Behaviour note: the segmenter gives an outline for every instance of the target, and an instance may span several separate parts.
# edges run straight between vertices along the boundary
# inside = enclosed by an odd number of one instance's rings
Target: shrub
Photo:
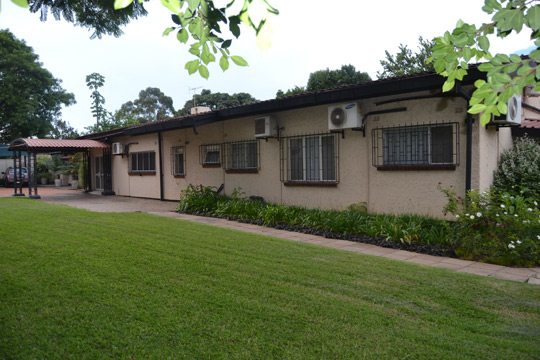
[[[42,178],[46,178],[48,183],[50,183],[52,180],[52,175],[48,172],[41,172],[37,174],[37,177],[38,183]]]
[[[530,138],[525,137],[516,141],[513,147],[503,153],[497,170],[494,175],[494,179],[493,188],[500,193],[507,192],[511,195],[530,197],[540,200],[540,145]]]
[[[365,234],[374,237],[382,237],[391,240],[410,244],[414,242],[420,243],[445,245],[445,239],[448,232],[448,226],[445,221],[441,220],[409,215],[400,216],[367,214],[365,205],[354,204],[345,211],[310,209],[293,206],[270,204],[245,198],[245,193],[241,192],[241,188],[235,189],[230,197],[217,194],[215,188],[189,185],[181,194],[178,208],[180,212],[214,215],[239,219],[247,219],[260,222],[265,225],[274,226],[280,224],[285,224],[347,235]]]
[[[456,219],[453,233],[449,240],[457,255],[461,257],[506,265],[513,265],[528,266],[540,263],[540,211],[538,207],[538,203],[535,199],[512,195],[506,192],[501,194],[494,190],[484,192],[470,191],[464,199],[455,195],[455,190],[451,189],[442,189],[449,201],[445,208],[445,213],[452,213]]]

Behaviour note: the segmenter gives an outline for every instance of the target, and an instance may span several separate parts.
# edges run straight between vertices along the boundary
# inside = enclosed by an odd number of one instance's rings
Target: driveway
[[[60,188],[49,186],[38,186],[38,195],[43,196],[55,195],[64,194],[69,194],[80,193],[82,190],[72,190],[71,187],[58,187]],[[0,187],[0,197],[11,197],[14,193],[14,188],[12,187],[4,188],[6,187]],[[28,187],[24,187],[23,192],[27,197],[29,194]]]

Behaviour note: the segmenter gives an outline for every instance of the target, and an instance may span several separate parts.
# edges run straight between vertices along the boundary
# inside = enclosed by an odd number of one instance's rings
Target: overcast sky
[[[163,30],[171,25],[170,13],[155,0],[144,6],[150,11],[147,17],[134,21],[124,28],[125,34],[119,38],[109,37],[90,40],[91,32],[63,21],[56,21],[51,15],[46,22],[39,21],[39,14],[32,14],[6,0],[1,0],[0,29],[7,28],[33,48],[43,64],[56,78],[61,79],[66,90],[75,94],[77,104],[64,109],[63,118],[80,131],[95,122],[90,110],[90,93],[85,82],[86,75],[96,72],[106,76],[105,86],[100,90],[106,99],[105,108],[110,111],[118,110],[124,102],[136,99],[140,90],[156,86],[173,99],[175,108],[181,108],[194,92],[200,93],[202,88],[229,93],[246,92],[261,100],[274,98],[278,89],[286,90],[295,86],[305,86],[310,73],[325,68],[336,69],[345,64],[353,64],[357,70],[368,72],[374,80],[386,50],[395,55],[401,43],[416,51],[419,36],[430,39],[454,28],[458,19],[477,24],[488,21],[489,17],[481,11],[484,0],[407,0],[366,1],[362,0],[269,0],[280,11],[280,15],[272,18],[274,33],[272,48],[265,53],[260,52],[251,31],[244,27],[240,41],[233,42],[232,55],[242,55],[251,65],[246,69],[232,65],[224,74],[216,63],[210,69],[210,79],[206,80],[196,75],[189,76],[184,68],[185,63],[193,59],[187,52],[188,47],[179,43],[174,36],[162,37]],[[507,38],[503,41],[492,41],[492,52],[515,52],[533,45],[526,34]]]

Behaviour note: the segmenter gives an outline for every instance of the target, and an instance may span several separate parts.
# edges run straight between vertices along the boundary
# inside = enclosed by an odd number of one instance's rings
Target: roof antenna
[[[192,103],[192,107],[196,107],[195,102],[195,97],[197,89],[200,89],[204,86],[200,86],[198,87],[190,88],[188,87],[189,90],[187,91],[193,91]]]

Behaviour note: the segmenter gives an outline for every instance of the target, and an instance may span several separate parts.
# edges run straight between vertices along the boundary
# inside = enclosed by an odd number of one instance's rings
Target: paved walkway
[[[71,189],[71,186],[57,187],[52,186],[54,185],[39,185],[38,188],[38,195],[41,196],[55,195],[69,193],[76,193],[81,191]],[[0,197],[9,197],[13,196],[15,190],[12,186],[7,188],[3,187],[0,187]],[[23,187],[23,194],[28,197],[29,191],[28,187]]]
[[[466,273],[540,285],[540,267],[532,268],[515,268],[458,259],[426,255],[407,251],[385,248],[367,244],[344,240],[329,239],[319,236],[286,231],[223,219],[203,217],[177,213],[175,210],[178,203],[174,202],[116,196],[95,196],[98,194],[84,194],[80,191],[72,192],[59,195],[44,195],[40,201],[66,205],[101,212],[146,212],[151,214],[227,228],[300,242],[376,256],[423,265],[447,269]]]

